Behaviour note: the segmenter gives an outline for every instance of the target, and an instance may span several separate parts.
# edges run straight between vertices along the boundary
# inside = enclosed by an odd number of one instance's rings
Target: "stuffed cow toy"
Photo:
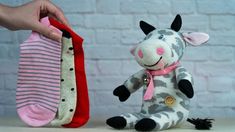
[[[132,93],[143,87],[143,101],[140,112],[130,113],[125,113],[121,115],[110,118],[106,121],[108,125],[116,129],[130,128],[134,128],[138,131],[162,130],[178,126],[187,121],[195,125],[195,129],[208,129],[212,126],[211,121],[213,119],[188,119],[190,103],[190,98],[194,97],[193,83],[193,79],[191,75],[180,63],[182,57],[187,46],[189,45],[198,46],[208,41],[209,37],[206,33],[196,32],[185,32],[183,33],[179,32],[182,24],[181,16],[177,15],[172,23],[170,28],[164,29],[157,29],[153,26],[143,21],[140,21],[140,27],[146,36],[138,45],[131,49],[131,53],[135,58],[138,64],[144,68],[133,75],[120,86],[113,91],[113,94],[118,97],[121,102],[126,101]]]

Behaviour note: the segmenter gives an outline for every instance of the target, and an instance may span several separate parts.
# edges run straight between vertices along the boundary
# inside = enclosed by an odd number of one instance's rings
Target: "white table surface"
[[[0,117],[0,132],[109,132],[113,131],[117,132],[119,131],[121,132],[134,131],[134,129],[116,130],[113,129],[109,127],[105,124],[105,119],[100,119],[102,118],[96,119],[90,119],[90,121],[84,127],[78,128],[51,128],[45,127],[35,128],[29,127],[27,126],[16,117],[14,118],[4,118]],[[213,128],[207,132],[235,132],[235,119],[216,119],[213,124]],[[194,129],[194,128],[195,127],[188,123],[186,123],[180,128],[176,128],[163,131],[166,132],[191,132],[195,131],[199,132],[199,131]],[[204,132],[206,131],[201,131]]]

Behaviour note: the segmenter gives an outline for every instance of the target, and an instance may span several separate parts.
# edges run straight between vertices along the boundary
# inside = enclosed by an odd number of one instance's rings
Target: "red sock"
[[[79,127],[83,125],[88,121],[89,117],[89,102],[87,85],[85,72],[84,61],[84,54],[82,45],[83,39],[74,32],[71,29],[64,25],[51,18],[49,18],[50,24],[61,30],[65,30],[69,32],[72,37],[72,39],[74,50],[74,59],[76,79],[77,91],[77,104],[74,116],[72,120],[69,124],[63,125],[65,127],[74,128]]]

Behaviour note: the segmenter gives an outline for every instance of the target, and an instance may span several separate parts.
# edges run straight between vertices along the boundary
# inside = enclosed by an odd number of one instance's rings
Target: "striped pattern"
[[[17,87],[16,98],[16,102],[18,111],[23,108],[30,107],[34,105],[40,106],[56,114],[60,97],[60,70],[61,48],[61,43],[56,42],[48,39],[40,35],[33,33],[29,39],[20,45],[20,56]],[[22,116],[24,115],[19,115]]]

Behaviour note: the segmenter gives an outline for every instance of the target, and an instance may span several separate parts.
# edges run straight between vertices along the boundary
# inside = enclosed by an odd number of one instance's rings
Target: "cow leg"
[[[163,130],[179,125],[187,120],[188,114],[189,113],[185,113],[181,111],[177,111],[173,112],[161,112],[154,114],[153,114],[148,118],[150,119],[156,123],[155,129],[154,127],[152,130],[154,129],[157,130]],[[139,124],[139,123],[140,122],[136,123]],[[143,127],[142,129],[144,129]],[[148,131],[150,131],[149,129]]]
[[[130,128],[134,128],[135,124],[140,120],[144,118],[146,118],[146,116],[145,116],[141,113],[126,113],[124,114],[123,114],[120,116],[113,117],[108,119],[106,122],[108,125],[116,129]]]

